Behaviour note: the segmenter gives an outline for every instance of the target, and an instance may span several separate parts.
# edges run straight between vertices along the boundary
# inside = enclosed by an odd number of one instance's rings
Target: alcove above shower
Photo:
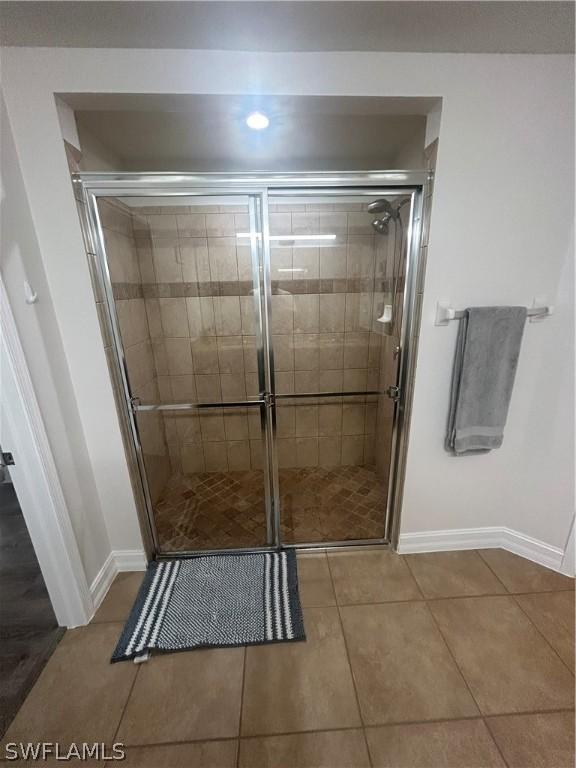
[[[416,355],[413,350],[423,206],[430,190],[425,147],[430,112],[438,108],[438,100],[323,97],[261,99],[258,105],[245,97],[205,96],[63,95],[63,103],[74,110],[81,154],[67,150],[74,170],[82,171],[75,183],[84,224],[95,251],[92,266],[104,329],[111,342],[109,358],[135,486],[154,554],[258,549],[277,546],[329,546],[391,542],[399,505],[408,408],[405,395]],[[264,109],[255,131],[248,124],[256,108]],[[386,166],[403,171],[378,171]]]

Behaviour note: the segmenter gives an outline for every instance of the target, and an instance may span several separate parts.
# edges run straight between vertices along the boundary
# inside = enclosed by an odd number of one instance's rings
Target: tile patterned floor
[[[192,475],[174,475],[169,481],[164,492],[155,506],[155,518],[162,551],[174,551],[259,546],[266,542],[266,526],[262,471],[241,471],[199,473]]]
[[[125,765],[143,768],[364,768],[573,768],[574,760],[574,581],[502,551],[445,553],[403,556],[380,550],[299,555],[299,576],[308,640],[302,643],[199,651],[155,657],[145,665],[109,664],[109,657],[143,575],[120,574],[90,626],[67,632],[7,733],[6,740],[86,741],[125,742],[127,750]]]
[[[158,534],[164,551],[263,546],[266,541],[266,529],[263,472],[255,470],[245,471],[215,472],[173,476],[155,507]],[[332,468],[312,467],[279,470],[279,479],[283,540],[287,543],[337,541],[353,539],[375,539],[384,537],[384,514],[386,506],[386,488],[372,466],[341,466]]]

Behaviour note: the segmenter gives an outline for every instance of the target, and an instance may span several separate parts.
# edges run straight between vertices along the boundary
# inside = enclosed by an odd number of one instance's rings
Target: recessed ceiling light
[[[246,123],[248,127],[254,130],[262,130],[268,127],[270,122],[269,118],[264,114],[260,112],[256,111],[249,114],[246,119]]]

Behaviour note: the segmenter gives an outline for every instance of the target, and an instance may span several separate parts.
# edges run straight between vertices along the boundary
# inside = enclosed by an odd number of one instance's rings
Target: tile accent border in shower
[[[113,283],[114,299],[119,300],[142,298],[171,298],[237,296],[250,296],[254,288],[252,281],[229,281],[153,283],[127,283],[121,282]],[[339,279],[320,279],[272,280],[272,295],[293,294],[291,295],[350,293],[387,292],[393,289],[392,279],[374,281],[368,278],[343,278]],[[400,277],[398,289],[403,290],[404,279]]]

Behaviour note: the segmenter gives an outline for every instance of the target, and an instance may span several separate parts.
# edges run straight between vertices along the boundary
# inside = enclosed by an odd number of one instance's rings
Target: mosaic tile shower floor
[[[263,472],[255,470],[173,475],[155,506],[156,523],[162,550],[169,551],[263,546],[266,541],[266,529]],[[287,543],[383,538],[384,533],[384,515],[387,489],[372,466],[339,466],[330,468],[315,467],[280,469],[279,476],[283,540]]]

